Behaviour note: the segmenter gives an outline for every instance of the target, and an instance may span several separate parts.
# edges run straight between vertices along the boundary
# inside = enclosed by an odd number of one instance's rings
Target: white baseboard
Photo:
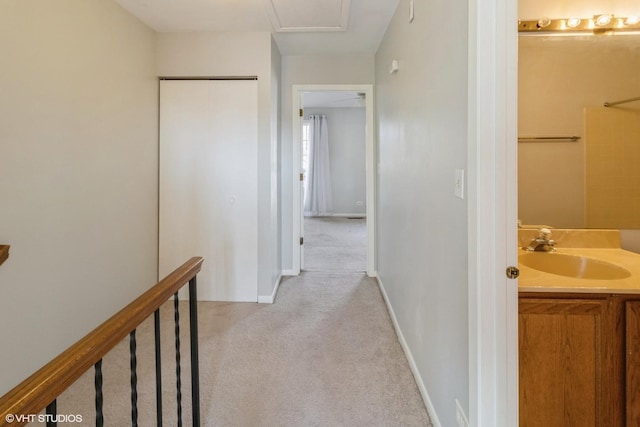
[[[417,385],[434,427],[442,427],[435,410],[419,372],[417,366],[399,325],[396,317],[381,279],[378,276],[376,279],[390,316],[401,346],[404,352]]]
[[[263,296],[258,296],[258,303],[273,304],[275,301],[277,292],[283,275],[281,274],[280,274],[277,279],[271,295]]]
[[[281,276],[296,276],[299,274],[292,270],[282,270]]]
[[[360,218],[366,218],[366,213],[334,213],[328,216],[335,217],[341,217]]]
[[[305,218],[320,218],[337,217],[362,218],[366,218],[366,213],[333,213],[331,214],[326,214],[318,216],[309,216],[305,215]]]

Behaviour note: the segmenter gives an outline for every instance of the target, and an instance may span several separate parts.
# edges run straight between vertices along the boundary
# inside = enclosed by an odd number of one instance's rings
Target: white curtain
[[[309,162],[309,168],[307,175],[305,191],[304,206],[305,216],[322,216],[332,213],[332,193],[327,125],[326,115],[310,115]]]

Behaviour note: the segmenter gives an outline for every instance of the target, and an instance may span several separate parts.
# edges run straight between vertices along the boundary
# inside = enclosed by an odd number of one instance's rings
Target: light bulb
[[[549,26],[551,23],[551,19],[547,17],[542,17],[537,21],[537,25],[539,28],[543,28]]]
[[[603,14],[596,17],[595,24],[600,27],[606,26],[607,25],[611,23],[613,17],[609,14]]]
[[[640,24],[640,16],[636,15],[632,15],[632,16],[627,17],[624,22],[625,25],[637,25],[639,22]]]
[[[573,28],[574,28],[579,26],[581,22],[581,19],[577,17],[572,17],[568,19],[567,18],[566,24],[568,27]]]

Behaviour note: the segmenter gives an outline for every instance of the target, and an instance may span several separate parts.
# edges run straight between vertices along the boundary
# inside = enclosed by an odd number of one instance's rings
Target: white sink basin
[[[519,263],[534,269],[544,272],[573,278],[597,280],[611,280],[628,278],[631,274],[627,269],[611,263],[588,257],[556,253],[552,252],[548,253],[544,252],[532,252],[519,255]]]

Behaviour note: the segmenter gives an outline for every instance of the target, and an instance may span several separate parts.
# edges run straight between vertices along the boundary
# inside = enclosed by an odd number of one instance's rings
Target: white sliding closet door
[[[229,301],[257,301],[257,84],[254,80],[162,80],[160,84],[160,127],[159,274],[161,279],[192,256],[204,256],[203,271],[198,276],[198,295],[200,300]]]

